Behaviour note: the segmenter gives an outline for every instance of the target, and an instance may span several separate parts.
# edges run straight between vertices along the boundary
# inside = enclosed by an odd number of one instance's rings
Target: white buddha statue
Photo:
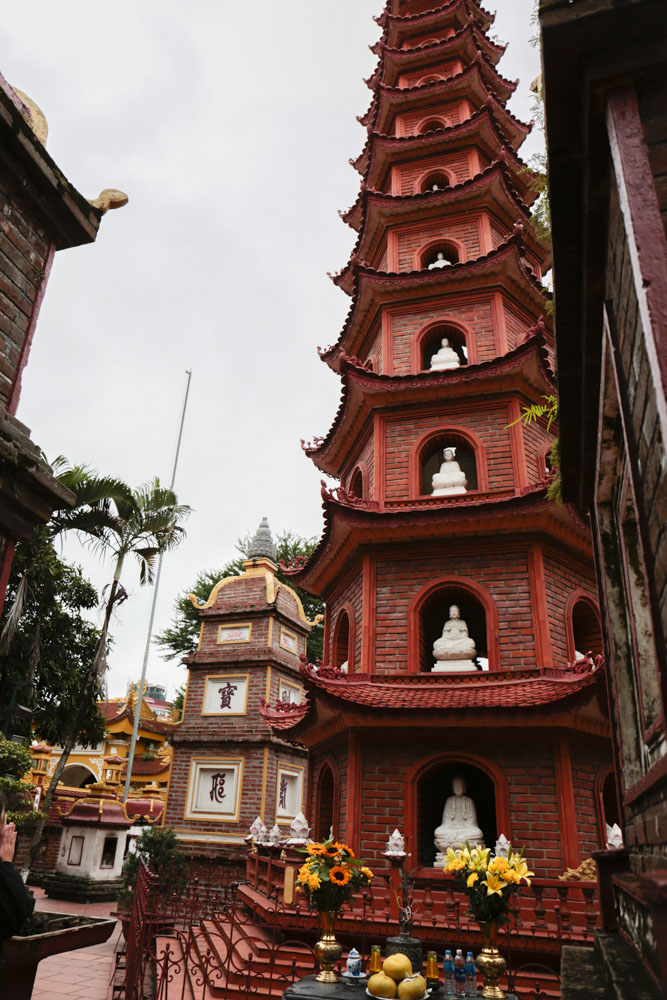
[[[430,366],[430,370],[447,370],[459,367],[461,363],[458,355],[455,350],[451,347],[447,338],[441,339],[441,348],[431,357]]]
[[[466,622],[461,619],[459,606],[452,605],[449,610],[449,618],[444,626],[441,638],[436,640],[433,647],[433,653],[435,661],[432,672],[450,672],[473,671],[477,670],[474,659],[477,655],[474,639],[470,638]]]
[[[465,494],[467,490],[467,479],[459,464],[454,457],[454,449],[446,448],[443,453],[444,460],[440,467],[439,472],[432,476],[432,496]]]
[[[450,261],[446,259],[443,252],[439,251],[437,254],[436,259],[429,264],[428,266],[428,270],[442,268],[452,265]]]
[[[444,856],[449,848],[456,849],[465,845],[466,841],[473,847],[483,844],[483,834],[477,823],[476,807],[472,799],[465,795],[466,789],[466,781],[462,776],[458,775],[452,779],[452,794],[447,798],[443,811],[441,824],[434,832],[434,840],[438,853],[435,864],[437,868],[444,865]]]

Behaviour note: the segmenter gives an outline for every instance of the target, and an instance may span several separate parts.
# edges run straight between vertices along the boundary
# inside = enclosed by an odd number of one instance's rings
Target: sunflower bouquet
[[[457,850],[448,849],[444,871],[453,874],[456,882],[469,898],[471,910],[476,920],[481,923],[495,921],[503,923],[507,921],[510,902],[522,881],[530,886],[530,879],[534,874],[524,860],[524,849],[519,853],[513,852],[510,844],[507,855],[493,855],[490,848],[478,847],[471,848],[467,841],[465,846]]]
[[[307,855],[306,861],[300,869],[297,878],[298,886],[306,895],[311,906],[320,912],[335,911],[357,890],[369,885],[373,877],[373,872],[360,860],[355,857],[351,847],[332,838],[321,843],[310,843],[299,851]]]

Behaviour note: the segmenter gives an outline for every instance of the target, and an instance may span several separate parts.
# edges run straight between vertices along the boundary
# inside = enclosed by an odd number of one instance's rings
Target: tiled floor
[[[31,1000],[59,1000],[66,997],[70,1000],[107,1000],[113,967],[115,949],[120,933],[119,924],[106,943],[63,953],[43,960],[39,965]],[[35,888],[36,909],[103,917],[108,916],[115,907],[114,903],[81,904],[48,899],[40,888]]]

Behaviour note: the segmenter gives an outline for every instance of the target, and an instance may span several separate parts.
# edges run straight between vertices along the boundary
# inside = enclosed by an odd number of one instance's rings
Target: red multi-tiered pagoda
[[[278,733],[310,749],[309,809],[315,837],[333,830],[372,863],[382,863],[388,837],[398,826],[419,875],[436,878],[434,834],[456,775],[463,776],[487,845],[502,834],[526,848],[534,870],[546,879],[577,865],[605,843],[605,820],[614,821],[608,726],[603,693],[599,616],[588,529],[566,506],[547,499],[548,457],[556,428],[520,422],[522,408],[554,392],[551,321],[541,278],[551,259],[531,220],[532,177],[516,151],[530,129],[505,108],[516,84],[504,79],[496,67],[504,49],[486,36],[493,18],[474,0],[453,0],[434,9],[432,0],[390,0],[382,16],[377,68],[368,82],[374,97],[363,119],[369,138],[355,165],[362,177],[360,196],[343,218],[359,233],[350,261],[335,280],[352,298],[340,338],[320,356],[342,379],[341,404],[328,434],[305,449],[318,468],[341,481],[338,489],[323,488],[325,530],[315,552],[292,580],[327,601],[324,663],[302,667],[307,699],[288,714],[265,708],[264,716]]]

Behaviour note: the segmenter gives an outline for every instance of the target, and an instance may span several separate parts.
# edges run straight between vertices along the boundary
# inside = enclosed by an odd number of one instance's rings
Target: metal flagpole
[[[127,771],[123,796],[123,802],[127,801],[130,789],[131,777],[139,726],[140,713],[152,635],[163,557],[163,553],[160,553],[155,581],[146,642],[143,660],[141,676],[134,713],[133,728],[127,762]],[[174,489],[186,411],[192,374],[192,370],[186,370],[187,380],[177,443],[170,486],[170,491]]]

